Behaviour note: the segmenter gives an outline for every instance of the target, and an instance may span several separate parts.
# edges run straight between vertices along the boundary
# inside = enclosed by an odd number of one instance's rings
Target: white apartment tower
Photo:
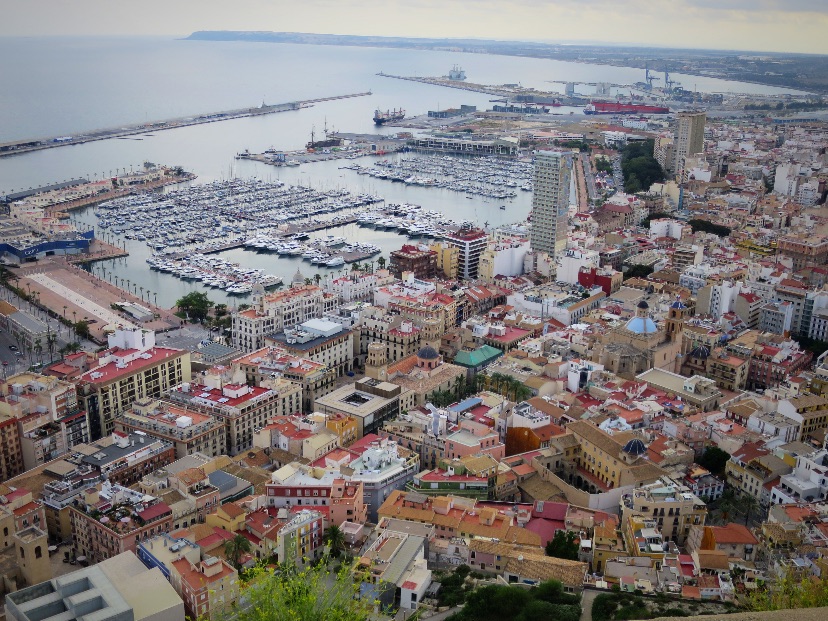
[[[704,152],[704,131],[706,120],[706,112],[681,112],[677,114],[678,128],[674,153],[674,160],[676,176],[680,182],[686,182],[685,175],[685,164],[688,157]]]
[[[533,201],[532,206],[532,227],[530,237],[530,246],[533,251],[547,252],[552,258],[566,250],[567,237],[569,198],[572,169],[572,153],[566,152],[539,151],[535,156]]]

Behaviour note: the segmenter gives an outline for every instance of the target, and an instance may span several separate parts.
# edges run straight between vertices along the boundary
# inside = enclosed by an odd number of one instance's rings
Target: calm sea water
[[[371,119],[374,108],[405,108],[409,115],[466,104],[489,107],[488,95],[379,77],[377,73],[430,76],[445,74],[454,63],[463,66],[471,82],[491,84],[516,83],[549,91],[551,79],[632,83],[643,79],[641,70],[535,59],[441,52],[258,43],[202,42],[143,37],[139,38],[0,38],[0,141],[68,134],[92,129],[244,107],[368,91],[372,96],[322,103],[307,109],[165,131],[137,140],[111,140],[46,150],[0,160],[0,194],[81,176],[92,178],[111,175],[115,169],[138,167],[145,161],[181,166],[198,174],[200,182],[233,176],[269,178],[322,188],[344,187],[354,192],[367,191],[381,195],[389,202],[412,202],[456,217],[493,225],[525,219],[531,198],[524,192],[500,211],[498,201],[466,200],[462,194],[443,190],[410,187],[379,181],[339,169],[341,162],[325,162],[285,170],[233,158],[244,149],[259,153],[271,146],[281,149],[301,149],[315,126],[318,135],[323,125],[347,132],[394,132],[393,128],[375,129]],[[200,286],[146,269],[147,248],[140,243],[126,241],[132,256],[109,266],[122,276],[157,294],[158,304],[171,305],[184,292]],[[225,255],[246,266],[264,268],[289,280],[300,265],[307,277],[319,270],[306,262],[238,250]],[[675,74],[685,87],[714,92],[777,93],[783,89]],[[378,243],[386,253],[400,246],[405,237],[351,226],[328,233]],[[89,211],[76,214],[78,220],[91,224],[94,220]],[[211,298],[225,302],[223,294],[212,289]]]

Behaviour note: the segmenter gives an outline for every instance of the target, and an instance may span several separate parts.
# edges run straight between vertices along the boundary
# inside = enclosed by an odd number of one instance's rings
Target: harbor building
[[[567,240],[567,224],[571,178],[573,165],[571,153],[543,151],[536,153],[535,159],[532,213],[532,227],[530,235],[530,250],[544,252],[554,257],[565,251]]]
[[[688,158],[704,151],[704,133],[706,118],[706,112],[681,112],[677,114],[678,125],[674,151],[674,162],[677,179],[681,182],[686,182],[686,162]]]
[[[115,417],[132,406],[137,399],[160,396],[191,377],[190,353],[182,350],[156,346],[154,332],[138,328],[130,329],[119,329],[108,337],[109,349],[101,353],[95,366],[80,376],[77,383],[80,406],[88,412],[91,438],[96,440],[111,434],[114,429]]]

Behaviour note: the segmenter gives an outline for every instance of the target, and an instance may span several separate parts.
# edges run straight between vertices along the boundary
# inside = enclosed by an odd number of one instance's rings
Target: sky
[[[181,37],[197,30],[247,30],[420,37],[462,37],[571,42],[581,41],[695,48],[828,54],[828,0],[361,0],[0,0],[0,36],[89,35],[156,35]]]

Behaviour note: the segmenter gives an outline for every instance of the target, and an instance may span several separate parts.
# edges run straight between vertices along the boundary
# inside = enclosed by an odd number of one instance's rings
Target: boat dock
[[[124,138],[136,135],[135,140],[141,140],[141,134],[202,124],[300,109],[324,102],[372,95],[370,91],[364,92],[297,101],[273,105],[263,105],[253,108],[245,108],[205,114],[189,117],[182,117],[145,123],[128,125],[115,128],[99,129],[86,132],[46,138],[17,140],[0,144],[0,157],[20,154],[40,150],[115,138]]]

